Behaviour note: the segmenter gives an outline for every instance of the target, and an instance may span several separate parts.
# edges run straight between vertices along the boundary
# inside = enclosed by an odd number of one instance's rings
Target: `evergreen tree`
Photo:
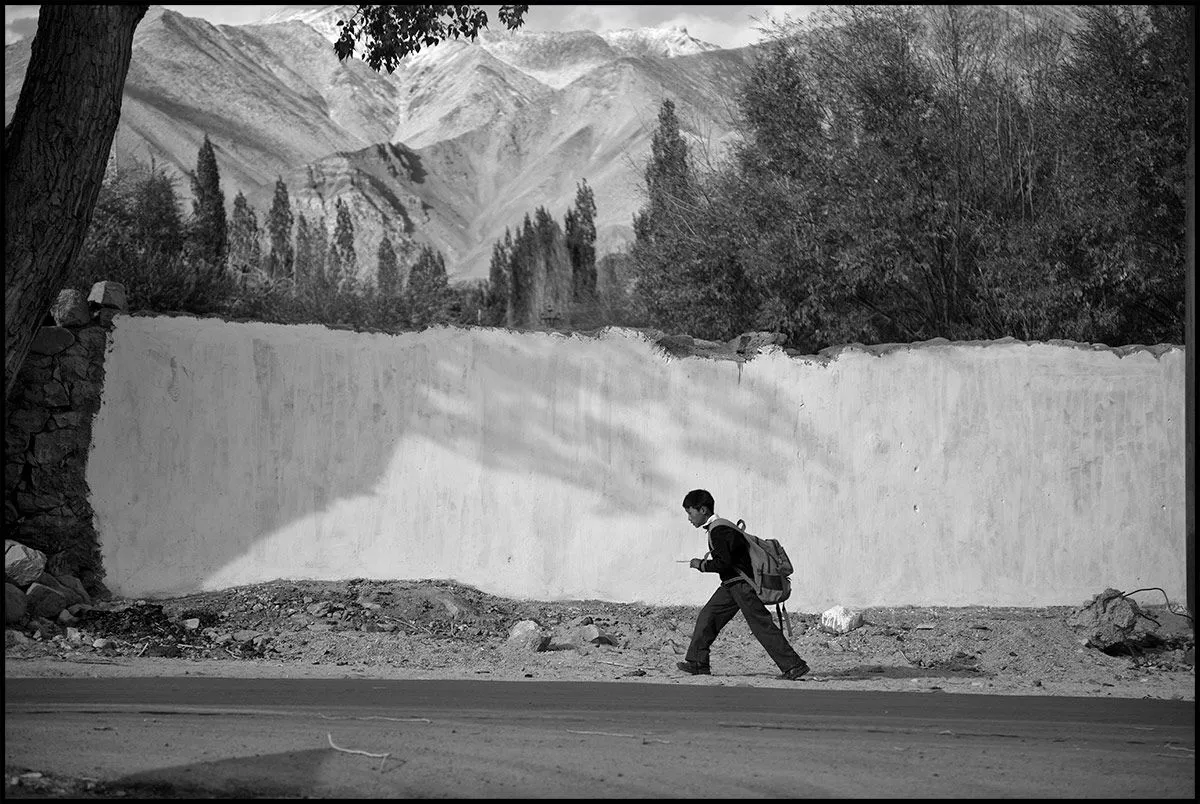
[[[410,318],[413,326],[422,329],[432,325],[446,323],[448,314],[449,294],[448,278],[442,254],[428,246],[423,246],[415,263],[410,271],[406,293]]]
[[[326,218],[322,214],[309,226],[310,236],[312,261],[311,266],[310,285],[327,288],[332,286],[329,280],[329,248],[327,222]]]
[[[261,254],[260,233],[256,213],[246,200],[244,195],[240,190],[235,198],[229,228],[228,260],[231,271],[236,275],[242,277],[258,272],[261,268]]]
[[[213,146],[206,134],[199,150],[195,172],[191,173],[191,185],[193,197],[193,212],[188,231],[188,244],[191,255],[207,267],[209,272],[214,272],[224,265],[228,251],[225,197],[220,185],[220,177]]]
[[[174,259],[181,253],[184,241],[184,228],[174,181],[166,172],[152,163],[146,176],[138,182],[133,209],[133,238],[142,253],[151,261]]]
[[[314,232],[307,219],[303,214],[297,214],[294,253],[294,281],[297,289],[306,289],[311,285],[313,277],[317,275],[315,271],[315,256]]]
[[[566,239],[572,274],[572,301],[581,304],[589,303],[594,297],[596,289],[596,232],[595,219],[596,209],[593,192],[584,178],[578,186],[574,207],[568,211],[565,220]]]
[[[562,228],[544,207],[538,207],[532,217],[527,213],[515,237],[506,230],[505,241],[494,248],[490,274],[497,288],[491,298],[492,319],[499,319],[499,306],[502,300],[502,285],[507,285],[507,301],[504,318],[505,324],[513,328],[569,327],[572,323],[573,310],[571,300],[572,277],[570,260]]]
[[[486,280],[478,280],[448,289],[447,322],[464,326],[489,326],[485,319],[490,297],[490,283]]]
[[[354,243],[354,223],[348,205],[339,197],[335,203],[336,217],[332,240],[329,245],[326,269],[326,277],[331,286],[339,289],[353,287],[357,279],[357,261]]]
[[[269,239],[269,249],[266,264],[267,274],[273,278],[293,277],[294,253],[292,243],[292,228],[294,216],[292,211],[287,188],[281,177],[278,176],[272,206],[268,214],[267,225],[267,232]]]
[[[536,300],[533,308],[537,313],[537,324],[553,327],[570,326],[571,320],[572,270],[563,230],[544,207],[537,207],[534,217],[534,231],[535,235],[533,272]]]
[[[400,288],[400,278],[398,258],[390,239],[386,233],[381,240],[377,253],[377,284],[380,295],[386,297],[392,297],[398,295]]]
[[[640,232],[640,239],[652,241],[666,236],[682,214],[690,211],[695,193],[695,181],[689,149],[683,137],[673,101],[665,98],[660,107],[657,126],[651,141],[651,156],[644,173],[648,204],[641,216],[641,225],[634,225]]]
[[[489,278],[483,294],[483,313],[481,323],[486,326],[503,326],[506,322],[506,312],[508,307],[512,242],[511,232],[506,228],[505,237],[494,244],[489,270]]]
[[[709,245],[701,240],[696,225],[699,214],[697,207],[697,184],[688,147],[682,135],[673,102],[668,98],[661,103],[657,126],[651,141],[651,155],[644,171],[646,204],[633,218],[635,239],[631,252],[636,274],[635,295],[645,307],[651,323],[665,329],[701,335],[696,329],[696,317],[713,308],[708,287],[697,263],[699,254]],[[713,337],[713,333],[705,332],[701,337]]]
[[[509,269],[508,274],[510,278],[509,297],[506,320],[509,327],[522,328],[534,326],[535,318],[534,245],[535,238],[531,216],[527,212],[522,224],[513,239],[512,246],[509,250]]]

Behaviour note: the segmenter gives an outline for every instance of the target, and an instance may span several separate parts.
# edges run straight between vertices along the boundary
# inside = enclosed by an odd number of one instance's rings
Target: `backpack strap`
[[[739,531],[744,536],[746,536],[745,525],[745,521],[740,519],[735,523],[727,519],[721,518],[717,518],[710,523],[705,529],[708,534],[709,556],[712,552],[711,529],[718,526],[727,526]],[[760,594],[761,590],[758,584],[749,576],[740,569],[736,569],[739,575],[755,589],[756,594]]]
[[[721,518],[717,518],[707,525],[705,529],[707,534],[709,550],[705,557],[712,555],[711,528],[721,525],[737,528],[735,524],[726,519]]]
[[[792,638],[793,632],[790,622],[790,618],[787,616],[785,603],[781,602],[776,604],[776,611],[779,618],[781,631],[785,631],[788,638]]]

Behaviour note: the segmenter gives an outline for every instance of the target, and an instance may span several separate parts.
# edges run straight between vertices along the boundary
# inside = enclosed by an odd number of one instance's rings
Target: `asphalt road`
[[[1186,701],[823,691],[799,683],[792,689],[625,683],[182,678],[60,679],[5,679],[5,765],[130,785],[154,785],[175,795],[295,798],[504,797],[553,798],[687,797],[692,798],[798,797],[981,798],[1195,797],[1195,703]]]

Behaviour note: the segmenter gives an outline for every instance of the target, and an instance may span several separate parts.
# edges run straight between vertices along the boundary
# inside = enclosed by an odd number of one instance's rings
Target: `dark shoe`
[[[677,663],[677,668],[688,674],[695,675],[710,675],[711,673],[709,665],[703,665],[689,661],[682,661]]]
[[[797,680],[809,672],[809,666],[802,660],[800,663],[785,671],[776,678],[783,680]]]

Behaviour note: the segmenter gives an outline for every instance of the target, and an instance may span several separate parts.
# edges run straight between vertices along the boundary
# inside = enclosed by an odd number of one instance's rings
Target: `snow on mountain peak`
[[[682,56],[722,49],[718,46],[692,37],[683,25],[670,25],[656,28],[624,28],[597,33],[608,45],[623,55],[669,57]],[[293,21],[305,23],[333,42],[341,34],[336,22],[352,17],[357,7],[353,5],[314,7],[288,7],[263,19],[263,25]],[[510,34],[497,29],[487,32],[493,41],[525,40],[527,44],[534,45],[534,39],[540,39],[539,45],[543,46],[562,37],[579,36],[582,32],[577,31],[560,34],[553,32],[540,32],[536,37],[526,30],[519,30]]]
[[[630,55],[643,56],[677,57],[715,50],[721,50],[719,46],[692,37],[684,26],[673,25],[654,28],[625,28],[608,31],[600,34],[611,46]]]
[[[307,7],[286,8],[267,17],[262,21],[263,25],[293,21],[305,23],[332,42],[337,40],[341,32],[336,23],[341,20],[348,20],[356,13],[357,5],[339,5],[335,6]]]

